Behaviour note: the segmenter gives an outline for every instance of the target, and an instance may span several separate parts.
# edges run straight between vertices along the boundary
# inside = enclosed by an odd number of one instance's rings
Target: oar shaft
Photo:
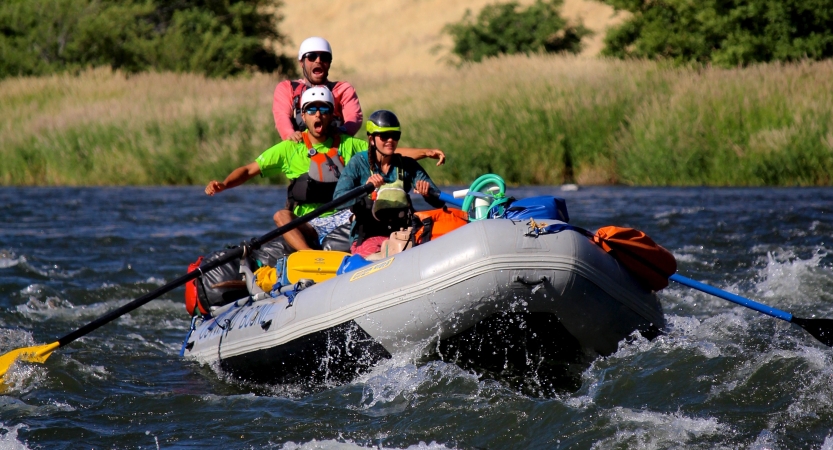
[[[242,254],[242,249],[238,252],[234,249],[219,259],[211,262],[180,277],[173,281],[150,292],[104,315],[76,330],[58,339],[61,348],[62,347],[131,311],[136,309],[168,292],[181,286],[191,280],[196,278],[204,271],[206,272],[241,256]]]
[[[439,200],[441,200],[449,204],[458,208],[461,208],[463,204],[462,200],[455,198],[451,195],[443,192],[439,192],[438,196]]]
[[[127,313],[132,311],[199,276],[204,273],[241,257],[245,251],[244,247],[239,247],[228,252],[222,257],[202,265],[198,268],[104,315],[76,330],[62,337],[58,341],[61,347],[68,344]],[[371,183],[352,189],[342,196],[318,207],[309,213],[294,219],[285,225],[249,242],[248,247],[252,249],[258,249],[263,244],[268,242],[342,204],[359,196],[368,194],[375,189]]]
[[[746,298],[731,293],[677,274],[673,274],[669,279],[676,282],[727,300],[770,316],[790,322],[793,318],[792,314],[782,310],[762,304]]]
[[[292,220],[284,226],[269,232],[259,238],[252,240],[251,245],[252,249],[257,249],[263,244],[281,235],[294,228],[310,221],[342,204],[348,201],[373,192],[375,188],[372,184],[366,184],[352,189],[343,195],[333,200],[318,207],[309,213]]]

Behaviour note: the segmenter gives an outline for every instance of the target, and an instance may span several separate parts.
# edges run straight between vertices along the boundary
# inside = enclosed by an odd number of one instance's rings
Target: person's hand
[[[210,181],[205,189],[205,193],[210,196],[220,192],[226,189],[226,187],[224,183],[213,180]]]
[[[297,131],[292,134],[288,136],[286,140],[289,140],[300,143],[303,139],[303,134],[301,131]]]
[[[373,184],[375,188],[379,188],[380,187],[384,184],[384,180],[381,175],[377,174],[373,174],[366,180],[365,184],[369,183]]]
[[[430,185],[427,181],[423,180],[418,180],[415,185],[414,190],[417,193],[423,196],[427,196],[429,195]]]
[[[425,154],[426,157],[434,159],[438,159],[437,166],[443,165],[445,162],[445,155],[443,151],[439,149],[428,149]]]

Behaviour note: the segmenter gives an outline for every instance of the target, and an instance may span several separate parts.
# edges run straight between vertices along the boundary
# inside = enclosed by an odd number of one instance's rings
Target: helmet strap
[[[302,72],[304,79],[305,83],[309,86],[311,86],[311,81],[308,74],[305,63],[306,58],[302,59],[301,65],[302,67]]]
[[[379,168],[379,164],[377,160],[377,148],[375,142],[375,138],[371,134],[369,141],[369,145],[368,158],[370,166],[371,172],[375,169]]]

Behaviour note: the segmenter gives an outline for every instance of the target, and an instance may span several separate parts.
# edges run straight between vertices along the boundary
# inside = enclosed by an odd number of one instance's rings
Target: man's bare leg
[[[307,239],[313,240],[317,240],[318,236],[314,229],[307,223],[305,223],[296,228],[285,233],[283,236],[289,246],[297,250],[312,250],[307,243]],[[291,211],[283,209],[276,212],[273,217],[275,224],[279,227],[284,226],[297,217]]]

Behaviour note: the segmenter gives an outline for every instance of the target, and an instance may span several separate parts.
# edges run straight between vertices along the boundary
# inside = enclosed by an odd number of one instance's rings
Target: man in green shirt
[[[341,133],[330,125],[333,119],[334,96],[326,87],[316,86],[305,91],[301,100],[302,117],[307,126],[302,142],[283,141],[265,151],[253,162],[234,170],[221,182],[212,179],[204,190],[209,196],[240,185],[258,175],[266,177],[284,173],[290,180],[287,207],[276,212],[272,218],[277,226],[281,226],[331,200],[339,176],[344,167],[356,153],[367,151],[369,143]],[[310,249],[308,241],[318,241],[338,226],[349,222],[351,214],[348,209],[338,213],[331,211],[284,234],[285,241],[296,250]],[[399,149],[400,153],[415,159],[430,157],[444,161],[444,153],[437,149]]]

